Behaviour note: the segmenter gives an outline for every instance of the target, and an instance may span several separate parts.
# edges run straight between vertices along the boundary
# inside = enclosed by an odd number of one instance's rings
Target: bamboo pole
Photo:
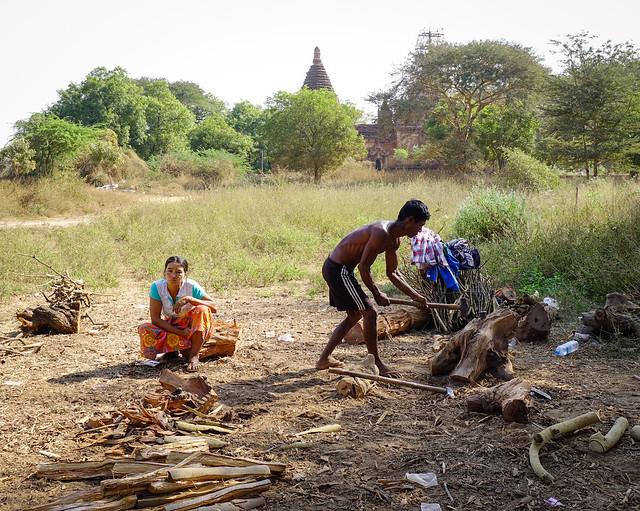
[[[268,466],[264,465],[251,465],[253,466],[239,467],[188,467],[173,469],[168,471],[170,481],[176,481],[187,480],[191,481],[220,480],[231,479],[245,477],[270,476],[271,472]]]

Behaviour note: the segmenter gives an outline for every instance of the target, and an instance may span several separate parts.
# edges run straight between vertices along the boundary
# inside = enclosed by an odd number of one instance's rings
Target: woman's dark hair
[[[165,271],[169,264],[173,263],[177,263],[181,265],[186,273],[188,270],[188,264],[187,260],[179,256],[172,256],[167,259],[164,266]]]
[[[402,221],[409,217],[413,217],[416,222],[425,221],[429,220],[430,214],[426,205],[421,201],[416,199],[412,199],[407,201],[400,210],[398,216],[398,221]]]

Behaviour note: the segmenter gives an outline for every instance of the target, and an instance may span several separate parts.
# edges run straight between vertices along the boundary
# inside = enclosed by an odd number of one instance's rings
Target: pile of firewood
[[[109,454],[118,455],[133,454],[144,459],[154,458],[158,453],[165,454],[178,448],[184,452],[207,451],[211,448],[223,448],[227,443],[209,435],[231,434],[238,426],[221,422],[213,419],[222,406],[212,410],[217,400],[217,395],[202,375],[184,378],[166,369],[161,372],[158,389],[151,390],[138,402],[128,404],[126,407],[105,415],[87,418],[84,422],[85,431],[78,434],[86,441],[82,447],[101,445],[113,446]]]
[[[64,481],[100,479],[99,485],[66,494],[49,503],[32,507],[27,511],[118,511],[136,508],[157,511],[205,510],[210,511],[235,511],[255,509],[265,505],[265,499],[259,495],[271,487],[273,477],[281,477],[287,466],[280,463],[201,452],[186,452],[178,450],[167,454],[155,456],[152,460],[136,457],[107,458],[100,461],[39,464],[36,469],[35,477]]]
[[[45,284],[49,289],[49,293],[43,292],[47,305],[30,308],[17,312],[16,316],[23,332],[32,334],[55,333],[68,334],[80,332],[81,318],[88,317],[88,310],[91,306],[90,292],[86,290],[83,280],[72,278],[67,271],[62,273],[40,260],[35,255],[31,257],[51,270],[54,274],[37,275],[49,279]]]
[[[456,277],[460,288],[460,292],[455,292],[448,290],[441,278],[434,282],[426,278],[422,272],[405,259],[403,263],[402,272],[406,280],[414,289],[427,298],[428,302],[443,303],[456,303],[460,296],[467,298],[468,310],[465,318],[456,310],[429,309],[429,313],[433,327],[440,332],[453,332],[465,326],[470,319],[493,312],[497,306],[494,296],[494,286],[489,277],[484,274],[481,269],[473,269],[461,270]]]

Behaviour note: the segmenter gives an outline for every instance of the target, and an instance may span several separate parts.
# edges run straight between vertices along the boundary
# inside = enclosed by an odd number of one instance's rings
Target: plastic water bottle
[[[578,350],[579,346],[579,342],[575,340],[571,340],[556,347],[555,352],[554,350],[554,355],[559,356],[565,356],[569,354]]]

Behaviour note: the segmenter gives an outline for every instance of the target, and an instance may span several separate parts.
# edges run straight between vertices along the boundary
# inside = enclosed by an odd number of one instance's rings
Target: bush
[[[452,229],[454,234],[475,241],[496,239],[500,237],[513,237],[526,228],[526,223],[524,209],[524,201],[515,192],[507,193],[491,188],[475,188],[461,205],[457,212]]]
[[[560,181],[558,174],[544,163],[527,154],[520,149],[514,148],[504,148],[503,151],[506,158],[506,166],[497,174],[500,184],[508,188],[525,190],[530,191],[538,191],[555,188],[559,185]]]
[[[209,188],[213,186],[231,184],[246,175],[248,167],[243,157],[220,150],[211,149],[199,152],[183,151],[169,153],[151,162],[152,168],[156,168],[161,172],[175,177],[186,176],[196,179],[190,187],[201,188]]]
[[[34,171],[36,166],[35,159],[35,152],[24,138],[16,138],[12,143],[4,147],[0,152],[0,178],[7,178],[11,179],[25,177],[29,175]]]
[[[409,153],[407,149],[403,148],[396,148],[395,147],[393,156],[395,159],[403,161],[408,159],[409,155]]]

